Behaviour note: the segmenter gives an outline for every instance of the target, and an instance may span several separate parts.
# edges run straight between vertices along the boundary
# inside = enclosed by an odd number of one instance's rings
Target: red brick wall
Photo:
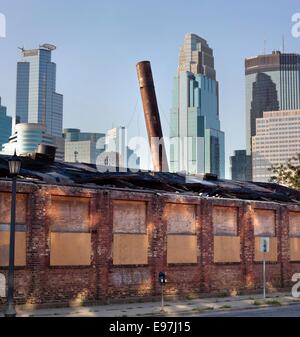
[[[229,292],[253,291],[261,287],[262,273],[262,264],[254,261],[254,248],[253,210],[257,208],[275,210],[276,214],[276,233],[278,240],[278,262],[267,264],[269,289],[278,289],[290,287],[292,274],[300,271],[300,263],[290,263],[289,258],[289,237],[288,214],[289,210],[300,211],[300,207],[265,202],[254,202],[237,200],[211,199],[171,194],[159,195],[153,193],[107,190],[99,188],[63,187],[40,185],[18,182],[18,193],[28,193],[27,235],[27,267],[16,269],[16,296],[18,303],[51,304],[59,304],[115,301],[128,298],[159,296],[161,290],[157,280],[160,271],[166,271],[168,283],[166,287],[166,294],[184,296],[192,294],[204,294],[228,291]],[[92,234],[92,254],[90,266],[76,267],[50,267],[50,231],[51,221],[50,216],[51,196],[76,197],[90,198],[90,230]],[[148,265],[138,266],[114,266],[112,258],[113,223],[113,200],[142,201],[147,202],[147,231],[149,239]],[[164,218],[165,204],[172,202],[196,205],[196,232],[198,240],[199,254],[197,263],[189,265],[179,264],[167,265],[167,224]],[[241,263],[214,263],[214,239],[212,210],[213,206],[234,207],[238,208],[238,233],[241,239]],[[2,180],[0,184],[0,192],[10,192],[11,182]],[[7,268],[0,267],[0,273],[7,275]],[[65,219],[67,225],[72,225]]]

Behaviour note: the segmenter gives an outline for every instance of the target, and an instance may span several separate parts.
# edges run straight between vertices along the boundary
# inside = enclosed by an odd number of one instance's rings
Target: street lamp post
[[[16,189],[17,177],[20,171],[21,167],[21,159],[17,156],[15,151],[14,157],[13,155],[9,161],[9,171],[12,178],[12,185],[11,208],[11,215],[10,234],[9,257],[9,262],[8,283],[7,304],[7,308],[5,313],[5,317],[15,317],[16,315],[14,299],[14,276],[15,254],[15,235],[16,213]]]

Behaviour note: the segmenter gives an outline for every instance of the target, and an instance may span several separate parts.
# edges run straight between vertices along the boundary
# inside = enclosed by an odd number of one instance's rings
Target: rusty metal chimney
[[[151,65],[149,61],[144,61],[137,64],[137,70],[143,106],[145,118],[152,158],[154,169],[154,171],[161,172],[167,172],[169,171],[163,134],[161,124],[154,83],[152,74]]]

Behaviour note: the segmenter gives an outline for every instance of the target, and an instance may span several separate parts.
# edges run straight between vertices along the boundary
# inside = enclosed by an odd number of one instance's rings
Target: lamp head
[[[16,150],[14,154],[11,158],[10,158],[8,162],[9,162],[9,171],[12,176],[16,176],[20,173],[21,165],[21,160],[16,154]]]

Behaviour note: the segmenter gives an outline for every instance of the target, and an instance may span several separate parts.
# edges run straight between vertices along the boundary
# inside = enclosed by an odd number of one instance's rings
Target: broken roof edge
[[[42,160],[22,157],[22,167],[19,180],[31,182],[37,184],[45,184],[59,186],[75,186],[89,188],[94,188],[113,189],[144,192],[191,196],[196,196],[205,198],[256,201],[283,203],[300,204],[300,192],[283,186],[272,183],[263,183],[234,181],[215,178],[211,180],[202,178],[198,175],[185,175],[182,173],[166,173],[136,170],[135,171],[119,172],[115,168],[113,173],[108,171],[112,168],[107,167],[105,173],[103,166],[100,173],[96,165],[91,164],[54,162],[50,163]],[[0,177],[5,178],[9,178],[8,165],[9,156],[0,155]]]

